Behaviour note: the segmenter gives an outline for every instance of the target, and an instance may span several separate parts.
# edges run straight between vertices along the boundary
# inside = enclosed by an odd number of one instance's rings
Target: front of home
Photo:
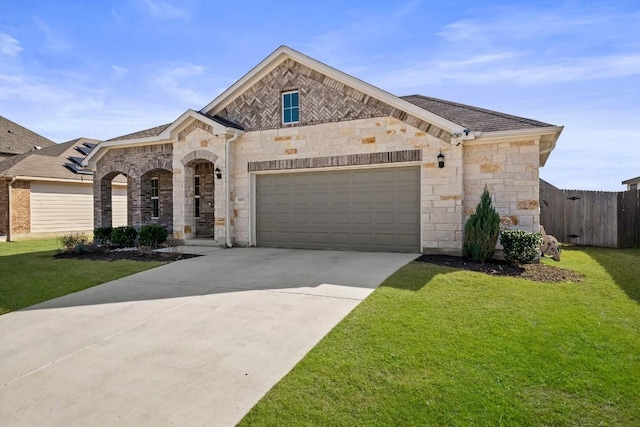
[[[486,184],[504,225],[532,231],[539,230],[538,173],[553,149],[562,127],[483,109],[421,96],[397,97],[295,51],[283,45],[199,112],[190,110],[169,124],[102,142],[82,162],[94,171],[94,226],[112,226],[112,180],[119,175],[127,176],[128,224],[137,228],[148,223],[166,226],[175,239],[210,238],[222,245],[341,249],[461,254],[464,222],[475,207]]]

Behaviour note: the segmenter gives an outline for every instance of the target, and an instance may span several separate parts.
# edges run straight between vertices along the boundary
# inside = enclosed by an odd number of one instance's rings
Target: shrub
[[[120,227],[116,227],[112,229],[111,238],[111,243],[118,247],[129,247],[134,246],[135,240],[137,235],[137,231],[133,227],[125,226]]]
[[[85,245],[89,242],[89,238],[83,233],[78,232],[74,232],[59,237],[58,240],[62,250],[75,250],[76,246],[81,245]]]
[[[504,249],[505,259],[509,261],[515,261],[526,264],[527,263],[531,263],[536,260],[540,253],[540,247],[543,241],[543,239],[540,233],[530,233],[523,230],[502,230],[500,238],[500,242]]]
[[[168,233],[166,228],[162,226],[154,225],[144,225],[140,230],[138,237],[139,244],[142,246],[148,246],[154,248],[161,244],[165,242],[168,236]]]
[[[99,244],[106,245],[110,244],[111,242],[112,227],[99,227],[94,230],[94,242]]]
[[[481,199],[476,208],[475,213],[470,216],[465,225],[465,230],[463,248],[463,256],[476,262],[485,262],[493,257],[500,228],[500,217],[492,205],[490,194],[485,186]]]

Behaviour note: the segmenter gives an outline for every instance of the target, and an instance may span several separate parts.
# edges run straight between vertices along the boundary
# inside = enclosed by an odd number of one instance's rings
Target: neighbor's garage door
[[[373,251],[420,252],[420,167],[402,167],[322,172],[312,172],[260,175],[256,176],[256,196],[257,200],[256,219],[257,246],[296,248],[331,249],[341,249]]]

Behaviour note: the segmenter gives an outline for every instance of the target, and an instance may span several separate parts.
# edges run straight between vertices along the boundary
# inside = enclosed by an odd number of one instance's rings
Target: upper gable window
[[[282,94],[282,122],[285,124],[293,124],[299,122],[299,95],[298,91],[290,91]]]

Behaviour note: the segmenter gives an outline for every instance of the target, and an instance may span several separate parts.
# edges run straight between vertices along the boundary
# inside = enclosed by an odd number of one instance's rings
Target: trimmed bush
[[[500,217],[492,205],[490,194],[485,186],[481,199],[475,211],[466,222],[463,247],[463,256],[475,262],[485,262],[493,257],[500,228]]]
[[[70,251],[71,250],[76,250],[76,247],[80,245],[83,246],[89,242],[89,238],[83,233],[78,232],[74,232],[59,237],[58,241],[61,247],[61,249]]]
[[[134,246],[137,233],[134,227],[123,226],[121,227],[116,227],[112,229],[111,238],[111,243],[118,247],[130,247]]]
[[[99,244],[106,245],[110,244],[111,241],[112,227],[101,227],[94,229],[94,242]]]
[[[540,253],[540,249],[543,239],[540,233],[530,233],[523,230],[502,230],[500,238],[500,242],[503,246],[505,259],[509,261],[516,261],[524,264],[531,263],[539,257]]]
[[[148,246],[154,248],[161,244],[165,242],[168,236],[168,233],[166,228],[162,226],[154,225],[144,225],[140,230],[138,234],[138,239],[139,245],[144,246]]]

